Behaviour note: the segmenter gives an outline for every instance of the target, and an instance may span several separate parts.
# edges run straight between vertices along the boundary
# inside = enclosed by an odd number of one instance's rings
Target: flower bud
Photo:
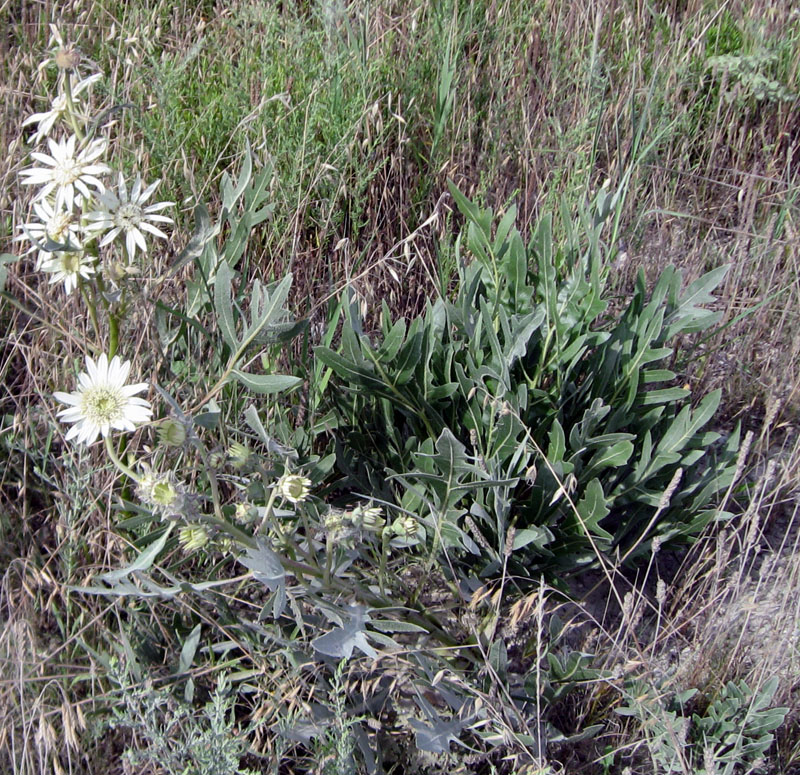
[[[251,453],[248,447],[238,442],[233,442],[228,450],[228,456],[230,464],[236,469],[240,469],[246,466],[250,459]]]
[[[73,47],[66,47],[58,49],[54,56],[54,63],[62,70],[69,72],[74,71],[80,63],[81,59],[80,51]]]
[[[344,526],[344,514],[339,511],[330,511],[325,517],[323,522],[325,529],[329,532],[334,532],[340,529]]]
[[[364,508],[358,507],[349,514],[350,518],[354,526],[363,530],[377,533],[381,532],[386,523],[382,516],[383,513],[381,507],[372,507]]]
[[[251,504],[247,502],[239,502],[235,508],[234,517],[237,522],[248,524],[254,520],[255,514]]]
[[[208,457],[209,464],[211,468],[216,469],[221,468],[225,461],[225,457],[223,453],[219,451],[215,451],[210,453]]]
[[[419,526],[417,520],[411,516],[399,516],[392,524],[390,528],[397,536],[409,539],[415,537],[418,531]]]
[[[203,548],[208,543],[209,537],[205,528],[201,526],[185,526],[179,530],[179,544],[188,552]]]
[[[183,509],[185,494],[182,487],[176,484],[174,477],[171,473],[162,474],[156,473],[147,469],[139,482],[137,488],[137,494],[141,501],[163,517],[168,517],[180,513]]]
[[[297,474],[285,474],[279,481],[277,485],[278,491],[281,496],[292,503],[296,504],[306,500],[310,492],[311,481],[307,478]]]
[[[185,425],[177,420],[171,418],[163,421],[159,427],[158,432],[159,442],[165,446],[174,447],[179,447],[183,445],[187,436],[187,431]]]

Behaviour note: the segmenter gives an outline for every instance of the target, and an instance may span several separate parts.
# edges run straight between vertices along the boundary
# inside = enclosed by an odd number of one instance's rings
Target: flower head
[[[76,47],[65,43],[63,35],[56,25],[51,23],[49,26],[51,34],[49,39],[48,46],[50,47],[49,56],[39,64],[37,70],[41,72],[51,64],[55,64],[61,71],[70,72],[75,71],[79,65],[81,60],[80,53]]]
[[[277,485],[278,491],[281,496],[292,503],[296,504],[306,500],[310,492],[311,481],[307,478],[297,474],[290,474],[287,473],[278,481]]]
[[[72,210],[77,199],[76,191],[88,200],[93,196],[88,186],[94,187],[99,192],[105,188],[97,175],[110,173],[110,168],[102,163],[96,163],[105,151],[107,143],[104,139],[93,140],[81,152],[76,152],[77,137],[73,135],[58,142],[48,138],[49,155],[38,152],[32,152],[31,157],[44,166],[24,169],[19,173],[26,177],[22,184],[43,186],[36,199],[44,199],[55,191],[55,208]]]
[[[33,203],[34,212],[39,221],[25,224],[21,227],[23,233],[14,238],[17,241],[28,239],[32,244],[27,253],[39,250],[37,258],[36,268],[41,269],[43,263],[52,256],[53,251],[46,249],[50,243],[81,249],[82,245],[80,237],[81,227],[78,218],[74,212],[64,209],[56,209],[50,201],[41,200]]]
[[[78,287],[79,278],[87,279],[96,272],[92,257],[81,250],[73,251],[59,251],[47,254],[47,258],[41,264],[41,270],[52,275],[49,281],[50,285],[63,281],[65,293],[69,294]]]
[[[67,97],[65,93],[61,93],[53,99],[49,110],[31,115],[22,123],[22,127],[37,123],[37,130],[29,139],[29,143],[36,144],[49,135],[54,126],[66,116],[68,107]],[[99,80],[103,75],[96,74],[82,80],[77,80],[74,75],[70,75],[71,80],[70,84],[75,107],[77,108],[77,97],[91,85]]]
[[[107,356],[103,354],[95,361],[90,357],[86,357],[86,371],[78,377],[78,390],[72,393],[55,392],[54,397],[68,406],[57,413],[61,421],[74,424],[65,437],[69,440],[74,438],[80,443],[92,444],[101,433],[106,438],[112,429],[133,431],[137,424],[149,421],[152,415],[151,403],[135,395],[149,388],[147,383],[125,385],[131,366],[130,361],[122,362],[118,356],[114,356],[109,363]]]
[[[180,514],[183,510],[186,494],[184,488],[177,484],[174,476],[171,472],[165,473],[156,473],[147,467],[137,486],[137,494],[142,501],[164,517],[168,517]]]
[[[118,179],[117,194],[108,189],[99,195],[100,209],[87,215],[91,231],[107,231],[99,246],[106,246],[119,236],[124,236],[126,249],[130,260],[134,258],[137,247],[143,252],[147,253],[147,246],[142,232],[146,232],[158,238],[167,239],[167,235],[152,223],[174,223],[173,219],[157,213],[162,210],[173,205],[173,202],[163,202],[146,206],[147,200],[151,197],[160,182],[160,179],[143,189],[141,177],[137,177],[129,194],[121,173]]]

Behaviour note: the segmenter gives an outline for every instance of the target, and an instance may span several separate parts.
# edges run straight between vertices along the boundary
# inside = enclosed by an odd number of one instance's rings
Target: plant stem
[[[122,473],[124,473],[138,484],[142,480],[135,472],[122,462],[113,446],[110,436],[105,436],[105,444],[107,452],[112,461]]]
[[[97,316],[96,305],[93,298],[91,299],[86,289],[86,287],[82,277],[78,274],[78,283],[81,295],[82,295],[89,311],[90,317],[97,341],[97,345],[98,351],[102,352],[100,329]]]
[[[84,139],[84,135],[77,121],[72,91],[71,77],[70,73],[65,73],[64,81],[68,120],[78,140],[82,142]]]

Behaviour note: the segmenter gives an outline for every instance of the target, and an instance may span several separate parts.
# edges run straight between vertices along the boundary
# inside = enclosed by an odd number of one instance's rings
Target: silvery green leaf
[[[288,375],[268,374],[270,375],[257,375],[249,374],[235,369],[231,372],[233,377],[237,379],[247,389],[260,394],[269,394],[286,391],[298,386],[303,382],[301,378]]]
[[[233,206],[241,197],[244,193],[250,181],[252,170],[252,156],[249,143],[247,144],[239,176],[237,180],[235,189],[232,187],[230,177],[226,174],[223,178],[222,184],[223,202],[223,208],[228,211],[232,210]]]
[[[297,457],[297,453],[294,449],[280,444],[268,434],[264,426],[254,405],[251,404],[245,412],[245,420],[250,428],[255,432],[271,454],[277,454],[286,457]]]
[[[348,618],[342,625],[314,639],[312,645],[316,651],[324,655],[339,659],[350,659],[355,647],[371,658],[375,658],[379,655],[367,642],[365,634],[365,625],[369,621],[364,608],[352,605],[348,611]]]
[[[167,272],[167,277],[172,276],[190,262],[200,258],[209,242],[219,233],[219,226],[211,223],[209,213],[204,205],[198,203],[194,212],[196,224],[194,233],[184,249],[178,256],[175,262]]]
[[[450,742],[460,743],[458,736],[464,727],[464,723],[457,719],[449,721],[436,719],[431,726],[415,719],[409,719],[409,722],[416,732],[415,738],[417,747],[422,750],[434,753],[447,753],[450,749]]]
[[[211,399],[202,409],[202,411],[193,417],[193,423],[203,428],[210,430],[217,427],[221,413],[221,410],[215,399]]]
[[[7,253],[2,253],[0,256],[0,292],[4,291],[8,271],[6,266],[7,264],[16,263],[20,257]]]
[[[285,581],[285,572],[278,556],[262,540],[258,538],[257,547],[248,549],[244,556],[239,558],[239,562],[252,571],[255,578],[264,584],[273,591]]]
[[[111,584],[126,577],[135,571],[141,571],[148,570],[152,565],[158,555],[163,549],[176,523],[169,523],[163,534],[143,551],[134,562],[124,568],[102,574],[99,578],[103,581]]]
[[[184,642],[179,659],[178,673],[183,673],[188,672],[194,660],[201,633],[202,624],[197,624]]]
[[[227,262],[222,260],[217,270],[214,292],[214,301],[218,324],[224,340],[232,351],[237,349],[239,342],[237,337],[231,297],[231,282],[234,274]]]

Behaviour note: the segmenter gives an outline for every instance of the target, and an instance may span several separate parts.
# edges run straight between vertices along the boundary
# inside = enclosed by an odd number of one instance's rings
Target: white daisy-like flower
[[[104,353],[95,361],[90,357],[86,357],[86,371],[79,376],[77,391],[72,393],[56,392],[53,396],[60,402],[66,404],[67,408],[60,410],[57,415],[63,422],[75,423],[66,436],[67,440],[76,439],[76,443],[92,444],[100,434],[107,438],[111,429],[133,431],[137,424],[148,422],[152,415],[151,403],[135,395],[149,388],[148,383],[125,385],[131,369],[130,361],[123,362],[115,355],[110,362]]]
[[[311,481],[307,478],[297,474],[290,474],[286,473],[278,482],[277,485],[278,491],[282,497],[294,504],[301,503],[307,498],[310,493]]]
[[[41,270],[52,275],[48,284],[55,284],[63,281],[65,293],[69,294],[78,287],[79,278],[87,279],[96,272],[93,257],[80,250],[73,251],[59,251],[45,254],[49,256],[41,263]]]
[[[145,204],[160,183],[160,179],[143,189],[141,177],[137,176],[129,195],[122,174],[119,174],[116,194],[111,190],[105,190],[97,197],[102,209],[87,214],[90,230],[100,232],[108,230],[99,243],[101,247],[108,245],[119,236],[124,235],[126,249],[130,260],[134,258],[137,247],[144,253],[148,252],[143,231],[159,238],[168,239],[167,235],[152,223],[175,223],[171,218],[157,213],[162,210],[175,204],[171,202],[162,202],[150,205]]]
[[[55,208],[72,210],[77,200],[76,191],[89,201],[93,195],[88,186],[94,187],[98,192],[103,191],[104,185],[97,176],[110,173],[111,169],[105,164],[96,162],[106,150],[107,142],[103,139],[94,140],[76,155],[77,136],[73,135],[58,142],[48,138],[48,144],[51,154],[32,152],[31,157],[44,166],[24,169],[19,174],[27,178],[21,182],[28,185],[41,185],[42,188],[35,199],[44,199],[55,191]]]
[[[28,139],[31,144],[36,144],[49,135],[55,124],[66,116],[67,106],[67,98],[65,93],[61,93],[52,100],[50,110],[32,115],[22,123],[22,127],[38,123],[37,131]],[[74,75],[70,75],[73,100],[73,105],[77,111],[79,106],[78,96],[92,84],[98,81],[103,75],[96,74],[82,80],[77,80]]]
[[[33,243],[27,253],[39,250],[36,266],[37,271],[53,255],[52,251],[44,249],[48,242],[70,246],[79,249],[83,247],[80,236],[82,230],[77,213],[67,210],[54,208],[53,204],[47,200],[42,200],[33,203],[34,212],[39,221],[27,223],[20,227],[23,233],[16,237],[14,241],[28,240]]]

